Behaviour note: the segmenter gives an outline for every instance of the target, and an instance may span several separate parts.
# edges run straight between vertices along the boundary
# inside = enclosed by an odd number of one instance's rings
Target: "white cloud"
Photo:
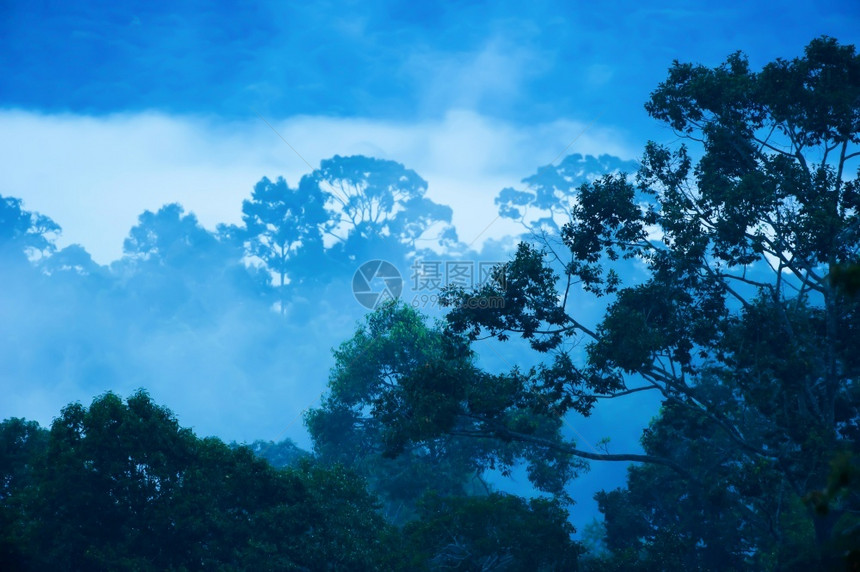
[[[421,97],[425,106],[434,109],[464,108],[479,109],[488,104],[519,99],[522,94],[526,81],[549,70],[551,66],[549,55],[500,35],[489,39],[478,50],[461,52],[444,52],[415,50],[407,60],[404,71],[413,77],[421,87]]]
[[[73,115],[45,115],[17,110],[0,110],[0,129],[5,136],[0,143],[0,194],[24,198],[26,208],[48,214],[64,228],[60,244],[79,243],[87,248],[98,262],[107,263],[121,256],[122,242],[142,211],[178,201],[210,228],[220,222],[239,222],[241,202],[260,178],[283,176],[293,185],[313,166],[334,155],[362,154],[399,161],[429,181],[429,197],[454,209],[454,222],[462,240],[469,242],[481,234],[481,241],[519,230],[498,220],[482,233],[498,214],[492,200],[501,188],[518,185],[520,180],[554,159],[573,141],[566,153],[614,154],[629,159],[639,152],[626,146],[620,134],[583,121],[565,120],[525,127],[496,120],[468,111],[451,111],[440,120],[414,123],[304,116],[277,121],[266,118],[303,158],[299,158],[261,119],[226,123],[206,118],[145,113],[93,117]]]

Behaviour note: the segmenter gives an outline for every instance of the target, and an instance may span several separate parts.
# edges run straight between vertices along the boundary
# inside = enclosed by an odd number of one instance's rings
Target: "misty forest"
[[[477,250],[453,229],[451,208],[427,198],[428,182],[406,164],[360,155],[333,155],[292,185],[283,178],[262,178],[236,207],[242,222],[206,228],[178,202],[142,213],[128,233],[120,260],[100,266],[81,245],[56,246],[62,231],[49,212],[37,212],[16,196],[0,196],[0,375],[7,387],[38,387],[68,398],[48,426],[14,416],[0,424],[0,570],[859,570],[860,562],[860,58],[854,46],[820,36],[801,53],[754,68],[740,51],[714,67],[675,61],[644,104],[650,117],[677,135],[670,144],[649,143],[636,161],[572,153],[496,195],[497,214],[523,229],[519,236],[485,242]],[[305,424],[308,443],[270,434],[227,439],[197,433],[166,398],[182,394],[206,416],[251,427],[256,404],[282,400],[282,426]],[[627,420],[603,413],[621,404],[646,415],[633,443],[614,437]],[[576,481],[607,465],[620,474],[584,498],[577,493]],[[472,262],[470,282],[441,280],[441,267]],[[357,268],[375,259],[399,270],[399,274],[358,275]],[[583,439],[572,428],[598,418],[600,440]],[[290,375],[303,390],[262,392]]]

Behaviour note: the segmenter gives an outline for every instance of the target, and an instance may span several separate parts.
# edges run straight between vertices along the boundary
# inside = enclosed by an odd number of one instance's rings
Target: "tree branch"
[[[505,438],[542,447],[588,460],[645,463],[662,465],[672,469],[684,478],[691,481],[695,480],[691,473],[672,460],[657,456],[638,454],[599,454],[580,450],[571,445],[557,442],[527,434],[513,431],[498,423],[493,425],[493,434],[483,434],[488,438]],[[473,432],[472,436],[477,436]],[[486,423],[486,420],[481,420]]]

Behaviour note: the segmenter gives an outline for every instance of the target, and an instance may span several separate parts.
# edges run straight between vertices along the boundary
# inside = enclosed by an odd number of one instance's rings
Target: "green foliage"
[[[441,498],[431,494],[419,504],[419,520],[409,523],[403,531],[415,568],[427,563],[429,570],[507,570],[512,571],[575,570],[581,547],[569,537],[575,531],[567,520],[569,514],[556,501],[545,499],[525,500],[515,496],[494,493],[483,497],[455,497]]]
[[[391,522],[401,523],[415,517],[417,499],[430,490],[443,495],[461,495],[474,488],[484,453],[481,445],[465,439],[443,434],[457,424],[456,413],[459,401],[463,396],[456,383],[471,371],[471,355],[466,347],[426,326],[423,317],[404,305],[387,305],[369,316],[353,337],[335,352],[336,363],[329,382],[330,393],[324,398],[321,407],[307,412],[305,421],[313,439],[315,453],[323,462],[340,463],[353,468],[368,479],[371,487],[384,500],[385,514]]]
[[[831,285],[843,291],[849,296],[856,297],[860,291],[860,264],[855,263],[851,264],[834,265],[830,271],[829,277]]]
[[[0,499],[7,498],[17,491],[27,486],[32,482],[35,460],[39,454],[43,452],[47,443],[47,433],[35,422],[17,418],[11,418],[0,423]]]
[[[213,438],[199,439],[187,429],[182,429],[169,411],[154,404],[142,390],[124,401],[110,392],[96,399],[88,409],[76,403],[65,408],[47,436],[15,419],[3,424],[3,441],[10,455],[4,457],[4,482],[8,485],[0,501],[4,521],[3,552],[17,568],[63,570],[166,570],[241,569],[316,570],[388,568],[396,551],[391,533],[376,511],[378,502],[366,492],[362,481],[343,469],[318,467],[307,460],[288,470],[277,470],[244,447],[232,448]]]
[[[37,478],[35,474],[37,461],[47,448],[48,433],[35,422],[12,418],[0,423],[0,562],[4,562],[14,569],[23,567],[27,556],[27,515],[25,498],[28,490],[35,486]]]
[[[826,488],[810,492],[803,500],[814,509],[819,518],[828,519],[835,511],[837,517],[834,523],[831,536],[828,540],[829,548],[835,553],[841,555],[851,568],[860,565],[860,519],[857,508],[860,504],[860,454],[842,451],[832,460]]]
[[[833,566],[843,554],[829,544],[838,523],[849,521],[856,504],[836,504],[827,519],[803,510],[802,497],[826,485],[830,460],[842,450],[856,450],[860,431],[858,301],[851,296],[858,247],[858,179],[849,173],[860,154],[860,58],[854,48],[825,37],[811,41],[802,58],[775,61],[756,73],[739,52],[715,68],[675,62],[646,105],[647,112],[699,148],[695,163],[686,145],[673,149],[649,142],[634,181],[621,173],[575,187],[569,184],[570,220],[558,234],[563,246],[542,251],[522,244],[505,271],[505,307],[475,310],[472,301],[488,292],[450,291],[444,301],[452,308],[447,317],[449,330],[469,338],[523,336],[536,351],[555,354],[576,338],[585,342],[585,364],[574,364],[550,386],[587,412],[602,399],[655,390],[663,400],[662,412],[643,436],[644,457],[614,456],[649,463],[631,470],[627,490],[601,495],[612,566],[651,569],[715,567],[725,569]],[[583,322],[577,312],[587,294],[604,301],[608,310],[595,328]],[[638,267],[622,281],[630,260]],[[524,198],[507,192],[511,202]]]
[[[180,426],[170,411],[156,404],[141,390],[124,401],[112,393],[101,395],[88,408],[76,403],[65,407],[48,432],[33,423],[13,418],[0,425],[0,475],[3,488],[0,494],[0,556],[7,570],[99,570],[401,570],[445,569],[450,563],[471,571],[491,566],[508,570],[574,569],[580,548],[571,538],[573,531],[565,508],[554,499],[530,500],[495,493],[473,496],[451,496],[447,490],[429,494],[415,504],[415,517],[401,532],[383,521],[376,498],[367,492],[366,481],[339,464],[322,464],[302,454],[281,471],[254,454],[265,454],[264,447],[228,446],[214,438],[201,439]],[[279,446],[268,443],[268,453],[296,450],[287,441]],[[446,480],[443,474],[430,479],[433,486]],[[427,485],[420,492],[440,489]]]
[[[465,334],[475,340],[482,329],[501,340],[508,339],[510,331],[520,332],[524,339],[528,339],[535,349],[543,351],[560,343],[562,334],[568,331],[568,318],[555,303],[559,295],[556,285],[558,277],[552,269],[544,265],[544,253],[526,243],[520,243],[515,257],[510,263],[497,270],[496,280],[487,283],[474,293],[455,287],[447,288],[440,297],[440,304],[455,307],[448,315],[449,329],[456,334]],[[506,301],[501,308],[489,308],[485,305],[464,303],[469,296],[489,298],[502,298]],[[540,328],[545,325],[557,329],[543,339]]]
[[[419,497],[430,490],[443,495],[464,495],[484,469],[499,468],[504,474],[521,459],[530,459],[529,477],[540,489],[563,495],[563,484],[582,466],[561,447],[553,447],[562,443],[560,421],[548,412],[558,406],[553,400],[554,369],[546,368],[495,376],[476,368],[471,349],[462,338],[444,331],[441,326],[428,327],[425,318],[405,304],[390,303],[369,314],[354,336],[335,352],[336,361],[321,408],[309,411],[305,419],[320,458],[354,467],[369,478],[372,486],[386,501],[388,515],[400,515],[403,508],[413,515]],[[533,441],[510,438],[514,434],[529,436]],[[563,370],[567,363],[561,356],[557,369]],[[542,395],[535,389],[547,385]],[[566,399],[561,395],[555,395],[555,401]]]
[[[266,460],[274,467],[279,469],[293,466],[303,460],[309,459],[311,457],[310,453],[301,449],[291,439],[286,439],[279,442],[257,440],[247,445],[239,445],[235,443],[231,443],[231,447],[247,447],[258,457]]]

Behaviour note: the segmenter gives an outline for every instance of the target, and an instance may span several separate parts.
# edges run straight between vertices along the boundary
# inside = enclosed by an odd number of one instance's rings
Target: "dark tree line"
[[[552,500],[530,501],[495,493],[474,497],[427,496],[418,507],[417,517],[401,530],[384,521],[376,497],[367,491],[365,479],[340,465],[323,464],[299,453],[280,469],[255,455],[295,449],[291,445],[228,446],[216,438],[200,438],[180,426],[170,411],[157,405],[141,390],[125,400],[111,393],[98,397],[88,408],[76,403],[66,407],[48,430],[15,417],[0,424],[0,562],[5,570],[435,570],[452,562],[464,569],[480,569],[486,563],[504,563],[506,569],[523,570],[560,565],[574,567],[579,548],[571,539],[566,511]]]
[[[257,442],[256,453],[291,463],[281,470],[254,457],[251,450],[195,437],[141,392],[124,401],[109,393],[85,407],[69,405],[48,432],[16,418],[4,423],[0,510],[3,556],[25,568],[66,562],[70,569],[257,567],[275,563],[279,569],[411,569],[780,570],[835,569],[860,562],[860,299],[857,295],[860,231],[860,59],[854,47],[826,37],[811,41],[800,58],[775,61],[754,72],[740,52],[714,68],[676,62],[645,105],[649,115],[673,129],[682,145],[648,144],[638,165],[576,155],[525,180],[526,190],[504,189],[497,200],[501,215],[523,221],[532,233],[491,281],[476,289],[448,288],[445,320],[433,323],[405,303],[388,303],[367,316],[336,352],[327,396],[304,417],[314,442],[313,457]],[[244,311],[272,318],[274,306],[286,313],[302,291],[329,281],[320,262],[348,265],[365,258],[410,259],[421,236],[454,243],[449,209],[427,202],[425,181],[395,162],[335,157],[291,188],[283,181],[261,180],[243,206],[244,225],[208,232],[176,204],[142,216],[125,245],[126,256],[110,269],[98,267],[80,247],[51,252],[56,225],[8,198],[0,200],[0,255],[16,270],[6,288],[60,275],[71,276],[86,295],[134,301],[151,320],[207,321],[243,291]],[[607,399],[637,400],[646,393],[659,395],[662,407],[641,436],[642,451],[587,450],[563,433],[565,416],[588,416]],[[591,461],[630,463],[626,487],[595,495],[604,519],[597,535],[604,550],[587,553],[571,537],[565,488]],[[524,340],[539,359],[536,366],[494,373],[480,368],[472,343],[486,337]],[[521,465],[542,497],[530,500],[497,493],[482,479],[488,469],[509,473]],[[594,163],[609,175],[588,178],[585,166]],[[596,320],[583,312],[594,305],[606,309]],[[504,299],[502,307],[476,303],[485,298]],[[249,255],[261,262],[256,271],[245,263]]]
[[[361,482],[336,469],[324,469],[305,462],[287,470],[277,470],[242,447],[233,449],[213,438],[203,439],[180,427],[170,412],[156,405],[141,391],[124,401],[111,393],[96,399],[88,409],[76,403],[66,407],[48,430],[15,418],[2,423],[3,485],[0,506],[3,522],[1,557],[6,570],[189,570],[227,567],[233,569],[362,569],[384,561],[388,552],[387,527],[375,510],[375,501],[364,491]]]

